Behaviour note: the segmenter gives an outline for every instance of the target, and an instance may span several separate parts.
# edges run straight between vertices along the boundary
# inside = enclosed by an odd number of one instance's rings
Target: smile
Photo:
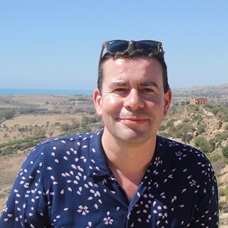
[[[128,118],[118,118],[117,120],[123,123],[128,125],[143,124],[149,121],[147,120],[149,119],[135,118],[130,117]]]

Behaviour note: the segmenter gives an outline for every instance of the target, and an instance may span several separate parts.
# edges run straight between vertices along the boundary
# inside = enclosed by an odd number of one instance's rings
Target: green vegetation
[[[212,144],[211,146],[210,140],[209,142],[206,138],[202,137],[199,137],[194,140],[195,147],[199,148],[203,153],[209,153],[213,151],[214,149]]]
[[[55,122],[52,127],[48,121],[45,125],[37,126],[38,125],[32,126],[27,125],[25,126],[21,126],[15,125],[12,129],[12,131],[18,131],[22,135],[22,139],[16,139],[16,137],[12,140],[5,143],[0,144],[0,156],[5,155],[13,154],[20,150],[30,149],[35,146],[42,141],[52,136],[54,127],[61,129],[62,135],[73,134],[83,132],[94,131],[100,129],[103,125],[99,117],[95,116],[91,116],[83,115],[80,122],[72,118],[70,123],[66,123]],[[0,130],[7,132],[11,131],[11,129],[5,124],[0,125]],[[7,138],[9,137],[7,133],[5,133],[4,137]]]
[[[43,135],[36,135],[38,136],[27,137],[22,139],[10,141],[9,142],[0,144],[0,156],[7,155],[14,153],[15,153],[19,150],[24,150],[33,147],[45,139],[45,136]]]
[[[207,125],[205,123],[201,123],[203,124],[198,125],[197,130],[197,132],[199,135],[207,131],[206,130]]]
[[[16,110],[14,109],[3,109],[5,110],[1,110],[0,113],[0,121],[1,119],[6,120],[4,119],[8,120],[6,119],[12,119],[16,114]]]
[[[224,193],[226,197],[226,200],[228,200],[228,185],[227,185],[224,190]]]
[[[215,131],[215,134],[211,134],[210,132],[220,128],[225,122],[228,118],[228,107],[222,106],[218,104],[209,104],[202,107],[194,105],[190,105],[185,102],[176,103],[170,107],[169,115],[164,119],[158,133],[163,136],[171,138],[176,139],[185,143],[190,144],[196,147],[204,153],[210,158],[215,160],[228,161],[228,149],[225,145],[228,138],[228,125],[223,126],[223,130]],[[212,152],[219,150],[220,154],[213,157],[209,156],[214,153]],[[216,117],[218,122],[216,122],[212,119]],[[214,115],[210,115],[211,112]]]
[[[193,135],[191,134],[183,134],[181,138],[181,140],[185,143],[191,143],[189,142],[193,139]]]
[[[219,126],[226,122],[228,118],[228,107],[217,104],[208,104],[203,107],[189,104],[189,101],[183,101],[179,102],[175,102],[171,107],[168,116],[164,118],[163,122],[159,130],[159,134],[163,136],[175,139],[194,146],[198,148],[208,156],[216,150],[220,150],[221,155],[228,161],[228,157],[227,146],[224,145],[228,137],[228,125],[221,131],[210,137],[209,132],[210,129],[215,129],[210,126],[217,123],[210,121],[212,117],[207,117],[204,113],[213,113],[221,123],[217,124]],[[67,100],[67,104],[64,108],[65,112],[72,114],[74,113],[82,115],[81,122],[75,119],[65,122],[55,122],[53,125],[47,122],[39,126],[30,125],[22,126],[16,125],[13,127],[9,127],[3,122],[0,126],[0,131],[4,132],[3,137],[6,139],[10,138],[11,131],[12,132],[18,131],[18,136],[14,136],[7,146],[0,145],[1,150],[1,154],[6,153],[14,153],[16,145],[19,148],[35,144],[34,142],[51,137],[53,135],[54,129],[59,129],[61,135],[73,134],[83,132],[94,131],[104,126],[101,120],[94,112],[91,96],[75,96]],[[24,114],[28,115],[33,114],[39,114],[62,113],[63,109],[57,109],[48,110],[35,105],[30,105],[17,109],[8,109],[0,110],[0,119],[4,121],[4,120],[12,118],[16,115]],[[61,107],[66,104],[58,103],[53,104],[46,100],[43,105],[47,106],[54,105],[54,107]],[[85,110],[88,110],[90,114],[89,116],[85,114]],[[17,137],[22,138],[24,139],[17,139]]]
[[[65,134],[72,134],[76,132],[87,132],[95,130],[97,130],[102,127],[103,127],[103,125],[100,118],[95,116],[93,117],[88,117],[87,115],[83,115],[80,123],[72,119],[70,124],[68,123],[63,123],[60,125],[61,129],[61,131]]]
[[[222,121],[227,122],[228,122],[228,109],[227,107],[216,104],[207,104],[205,107],[205,109],[211,112],[218,118]]]
[[[228,146],[222,148],[222,153],[225,158],[228,159]]]
[[[209,160],[213,163],[218,161],[222,161],[223,158],[221,154],[212,154],[208,156]]]

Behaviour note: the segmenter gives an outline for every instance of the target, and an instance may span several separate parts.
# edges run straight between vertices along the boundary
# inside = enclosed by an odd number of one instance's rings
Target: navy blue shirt
[[[200,227],[218,227],[218,197],[216,181],[212,167],[204,154],[194,148],[157,136],[156,150],[153,158],[132,200],[129,202],[127,196],[114,177],[107,164],[106,158],[101,143],[102,130],[95,133],[90,133],[53,139],[40,144],[29,154],[21,168],[11,191],[0,220],[0,227],[8,228],[17,227],[62,227],[66,228],[112,227],[122,228],[127,227]]]

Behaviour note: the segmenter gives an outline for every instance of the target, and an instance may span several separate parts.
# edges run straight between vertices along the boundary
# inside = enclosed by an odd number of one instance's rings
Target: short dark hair
[[[112,54],[107,53],[104,55],[99,63],[98,71],[97,88],[99,89],[100,93],[102,92],[103,76],[103,63],[112,58],[115,59],[121,58],[126,59],[133,59],[145,57],[145,58],[156,59],[161,65],[163,73],[163,84],[164,92],[166,93],[170,88],[168,81],[167,65],[166,65],[164,57],[164,52],[156,54],[145,53],[139,50],[135,49],[131,49],[126,52],[122,53]]]

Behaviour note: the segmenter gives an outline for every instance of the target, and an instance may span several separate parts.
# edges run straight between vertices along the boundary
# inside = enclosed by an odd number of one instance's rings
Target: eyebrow
[[[143,82],[139,84],[139,86],[148,87],[146,86],[151,86],[155,87],[159,90],[160,90],[159,86],[153,81],[149,81],[147,82]],[[127,86],[128,84],[128,83],[120,81],[114,81],[116,82],[112,82],[110,85],[110,88],[114,88],[114,87],[118,86],[122,87],[120,86]]]
[[[112,82],[110,85],[111,88],[118,86],[125,86],[129,83],[118,81],[114,81],[116,82]]]
[[[151,86],[156,87],[159,91],[160,89],[158,85],[156,85],[158,84],[153,81],[149,81],[149,82],[140,83],[140,86],[146,86],[144,87],[149,86]]]

